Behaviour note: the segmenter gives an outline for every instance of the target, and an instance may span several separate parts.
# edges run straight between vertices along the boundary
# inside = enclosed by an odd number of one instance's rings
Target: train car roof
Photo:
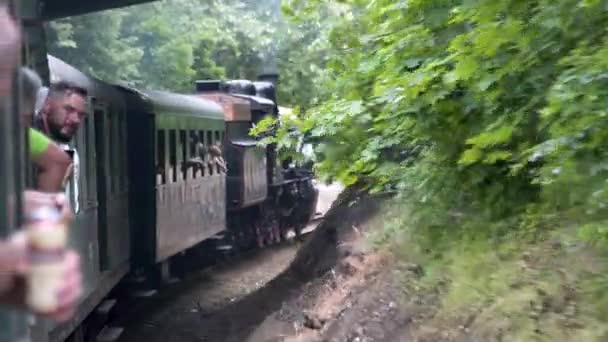
[[[76,86],[89,90],[93,89],[95,85],[95,81],[74,67],[68,64],[62,60],[51,55],[47,55],[48,60],[50,75],[50,79],[51,83],[68,82]]]
[[[155,90],[143,90],[139,92],[143,94],[153,107],[155,111],[162,113],[168,113],[180,115],[185,115],[203,117],[220,120],[224,120],[224,115],[222,107],[214,102],[192,95],[179,94]]]
[[[111,85],[102,81],[89,76],[85,74],[71,65],[58,58],[51,55],[47,55],[49,67],[51,84],[61,82],[66,82],[78,87],[88,90],[89,96],[102,100],[107,100],[119,97],[120,95],[118,91]]]
[[[42,0],[43,6],[40,6],[41,10],[42,19],[47,20],[53,20],[67,17],[80,15],[93,12],[134,5],[154,1],[156,0],[115,0],[93,1],[71,0]]]

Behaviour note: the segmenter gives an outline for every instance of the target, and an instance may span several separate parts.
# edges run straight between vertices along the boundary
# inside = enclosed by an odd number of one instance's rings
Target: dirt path
[[[156,297],[150,299],[136,314],[136,318],[126,328],[122,341],[135,342],[144,341],[148,342],[229,341],[242,341],[242,336],[247,327],[256,324],[256,320],[263,315],[262,309],[272,304],[259,302],[259,307],[252,296],[285,269],[294,258],[298,246],[286,244],[250,254],[239,259],[204,271],[188,279],[182,283],[176,284],[165,289]]]

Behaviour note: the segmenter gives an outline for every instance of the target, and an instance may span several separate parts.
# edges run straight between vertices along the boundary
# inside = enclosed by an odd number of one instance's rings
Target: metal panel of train
[[[229,209],[235,209],[247,207],[263,202],[268,197],[268,184],[266,174],[267,165],[266,160],[265,150],[257,145],[256,141],[252,139],[244,139],[240,140],[229,140],[226,150],[230,167],[228,173]]]

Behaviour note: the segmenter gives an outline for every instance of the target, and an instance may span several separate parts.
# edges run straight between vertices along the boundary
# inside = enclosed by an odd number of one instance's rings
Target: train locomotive
[[[70,234],[70,245],[82,255],[85,294],[76,316],[69,322],[60,325],[38,320],[29,329],[34,342],[90,340],[97,332],[89,328],[91,317],[109,310],[108,294],[127,279],[148,283],[166,280],[172,276],[172,267],[174,260],[200,248],[216,248],[229,251],[239,251],[271,244],[285,239],[288,230],[294,229],[297,235],[314,217],[318,196],[311,170],[279,162],[275,146],[261,146],[257,138],[249,135],[251,128],[268,115],[275,117],[279,114],[276,98],[277,75],[265,75],[256,81],[198,81],[192,94],[179,94],[162,91],[140,90],[122,85],[109,84],[88,76],[57,58],[48,55],[51,82],[67,82],[89,91],[89,114],[81,125],[73,144],[80,157],[79,184],[69,183],[70,187],[78,186],[78,199],[73,195],[70,200],[79,204]]]

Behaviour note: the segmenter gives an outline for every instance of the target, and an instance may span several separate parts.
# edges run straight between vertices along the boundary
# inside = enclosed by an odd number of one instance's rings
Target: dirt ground
[[[394,263],[390,255],[370,248],[367,235],[377,227],[376,214],[383,199],[354,192],[345,195],[332,211],[309,242],[299,252],[286,274],[296,274],[299,279],[306,279],[297,292],[282,303],[281,308],[269,315],[247,338],[247,342],[266,342],[277,341],[293,342],[316,341],[339,342],[406,341],[408,326],[412,319],[402,304],[404,298],[395,278]]]
[[[121,340],[135,342],[144,341],[148,342],[229,341],[243,341],[246,329],[257,325],[265,313],[273,310],[276,301],[267,299],[275,295],[264,290],[264,286],[288,266],[297,251],[297,245],[282,245],[246,255],[241,258],[206,270],[182,282],[164,289],[156,296],[150,299],[135,312],[130,313],[133,320],[127,323],[124,335]],[[290,282],[284,282],[281,291],[290,289]]]
[[[133,312],[131,321],[126,324],[126,332],[121,340],[133,342],[214,341],[222,342],[321,341],[336,342],[405,341],[412,318],[401,304],[403,296],[394,277],[391,257],[368,247],[366,234],[376,227],[374,217],[380,207],[381,199],[351,191],[344,192],[317,228],[304,244],[287,244],[254,252],[240,258],[204,271],[166,289]]]

